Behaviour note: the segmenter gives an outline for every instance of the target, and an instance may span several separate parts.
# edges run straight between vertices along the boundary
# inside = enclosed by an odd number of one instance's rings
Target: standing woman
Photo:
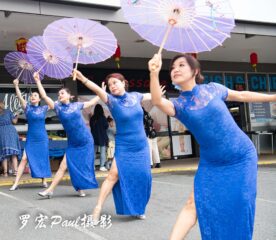
[[[69,89],[63,87],[58,93],[58,101],[54,102],[51,98],[48,97],[42,85],[38,75],[36,72],[34,76],[40,95],[48,105],[50,109],[54,109],[62,124],[66,132],[68,141],[68,147],[58,170],[49,188],[42,192],[37,193],[41,196],[51,198],[54,190],[63,177],[68,166],[71,182],[76,191],[78,191],[80,197],[84,197],[86,195],[83,190],[88,189],[97,188],[98,184],[95,177],[94,166],[94,144],[92,136],[89,130],[86,126],[82,116],[81,110],[92,106],[96,104],[99,99],[98,97],[84,103],[78,102],[70,103],[71,95]]]
[[[143,125],[143,111],[141,105],[141,101],[146,100],[150,98],[150,94],[141,94],[137,92],[130,93],[126,92],[127,82],[121,74],[114,73],[107,76],[106,81],[111,94],[106,93],[103,89],[82,75],[79,71],[75,71],[77,78],[88,88],[95,92],[108,107],[115,121],[117,130],[115,140],[115,156],[109,173],[102,185],[98,201],[93,213],[93,220],[96,224],[98,222],[103,205],[107,197],[112,189],[116,208],[116,213],[122,215],[129,215],[138,217],[144,219],[145,215],[146,206],[149,200],[151,192],[151,185],[152,181],[150,165],[150,157],[148,144]]]
[[[0,162],[2,162],[3,169],[4,171],[3,175],[4,177],[8,177],[8,162],[7,158],[11,157],[12,158],[13,170],[13,175],[16,176],[17,174],[18,162],[18,158],[21,154],[21,150],[18,133],[13,125],[14,124],[16,124],[18,120],[18,116],[13,115],[13,114],[10,110],[6,109],[5,108],[4,104],[1,100],[0,103]]]
[[[92,135],[94,139],[94,149],[95,155],[96,157],[97,148],[100,147],[100,171],[107,171],[106,167],[105,166],[107,160],[106,157],[106,147],[108,144],[108,138],[107,134],[108,124],[106,117],[104,115],[103,107],[99,104],[97,104],[94,109],[94,113],[90,119],[90,127]]]
[[[16,79],[13,81],[18,99],[20,100],[21,106],[24,109],[28,123],[28,127],[27,138],[24,152],[18,168],[18,173],[16,177],[15,181],[13,185],[10,189],[10,191],[15,191],[18,187],[19,181],[23,174],[23,173],[28,161],[31,171],[31,176],[34,178],[42,178],[42,187],[47,187],[47,183],[45,178],[51,177],[51,172],[49,158],[49,144],[48,137],[45,126],[45,120],[48,107],[47,105],[41,107],[39,104],[41,99],[37,92],[32,92],[30,99],[30,104],[26,103],[21,94],[19,87],[19,83],[18,79]]]
[[[194,195],[192,194],[179,215],[172,232],[170,240],[181,240],[195,223],[197,214],[199,223],[202,239],[207,240],[221,239],[226,240],[251,240],[253,234],[256,194],[257,172],[257,155],[255,147],[247,136],[237,125],[231,115],[224,101],[253,102],[263,102],[276,101],[276,96],[246,91],[237,91],[231,90],[222,85],[216,83],[198,84],[203,78],[200,72],[200,66],[198,61],[190,55],[181,54],[173,58],[170,70],[172,82],[180,87],[181,91],[179,97],[173,102],[162,98],[159,89],[159,74],[162,63],[160,55],[156,55],[149,61],[150,79],[150,86],[153,104],[165,113],[180,120],[193,134],[200,146],[200,163],[194,181]],[[196,213],[194,207],[195,200]]]
[[[157,141],[157,135],[156,131],[153,126],[153,123],[154,121],[148,112],[143,108],[144,116],[144,125],[145,131],[148,141],[150,151],[151,167],[151,168],[155,167],[156,168],[160,168],[161,166],[160,162],[160,158],[158,150]],[[154,163],[157,165],[153,166],[153,164]]]

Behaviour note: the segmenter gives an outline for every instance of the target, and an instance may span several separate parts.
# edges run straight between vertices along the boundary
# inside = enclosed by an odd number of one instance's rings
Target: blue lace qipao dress
[[[42,178],[51,177],[51,172],[49,158],[49,142],[48,137],[45,126],[45,120],[48,107],[47,105],[43,106],[36,106],[27,104],[26,106],[25,113],[28,123],[27,139],[26,140],[25,150],[31,171],[31,176],[34,178]]]
[[[142,94],[136,92],[132,92],[119,96],[108,95],[108,100],[107,104],[115,121],[117,130],[115,138],[115,159],[118,170],[119,180],[113,188],[113,196],[116,208],[116,213],[123,215],[141,215],[145,213],[146,206],[149,200],[151,192],[151,185],[152,181],[150,165],[150,157],[149,148],[143,125],[143,111],[141,106]]]
[[[68,146],[66,150],[66,155],[67,165],[69,172],[72,184],[76,191],[79,190],[89,189],[98,187],[97,181],[95,177],[94,166],[94,142],[91,134],[89,130],[86,126],[82,116],[81,110],[83,109],[83,103],[77,102],[66,104],[55,102],[55,110],[66,132],[68,141]]]
[[[201,234],[203,240],[252,240],[255,210],[257,170],[257,156],[255,148],[251,141],[241,129],[237,125],[228,110],[224,102],[228,94],[228,89],[222,85],[214,83],[209,84],[197,85],[190,91],[181,92],[180,96],[174,101],[174,105],[176,113],[175,117],[181,121],[193,134],[200,146],[200,160],[198,170],[195,176],[194,183],[194,191],[195,201]]]

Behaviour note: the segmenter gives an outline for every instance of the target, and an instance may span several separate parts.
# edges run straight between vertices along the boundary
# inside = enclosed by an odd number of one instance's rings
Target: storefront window
[[[270,91],[276,91],[276,74],[269,74],[269,81]]]
[[[225,73],[225,86],[228,88],[235,90],[242,91],[246,89],[245,78],[245,74],[239,73]]]
[[[185,125],[183,125],[180,121],[173,117],[169,117],[170,125],[170,130],[172,137],[172,153],[174,157],[189,155],[193,155],[192,143],[192,139],[191,135]],[[170,101],[173,101],[177,98],[169,98]]]
[[[207,72],[203,73],[204,77],[204,81],[203,83],[207,84],[211,82],[215,82],[218,83],[223,84],[223,74],[221,73],[217,73],[213,72],[215,73],[210,72]]]
[[[267,75],[265,74],[251,74],[251,73],[247,75],[248,79],[248,87],[249,91],[266,91],[268,90]]]

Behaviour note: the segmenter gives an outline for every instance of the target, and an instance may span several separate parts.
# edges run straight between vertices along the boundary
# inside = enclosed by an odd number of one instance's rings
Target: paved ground
[[[137,220],[130,217],[120,217],[115,215],[113,201],[111,195],[107,201],[104,209],[104,213],[111,216],[111,227],[108,221],[102,221],[108,225],[103,225],[92,228],[84,228],[80,226],[68,227],[70,219],[72,225],[76,224],[78,217],[83,218],[85,214],[89,215],[95,205],[99,190],[90,190],[87,197],[83,198],[78,197],[68,181],[63,181],[57,188],[53,199],[48,200],[40,199],[36,192],[41,190],[36,183],[28,184],[21,186],[19,190],[12,192],[8,192],[8,186],[4,186],[7,182],[0,187],[0,210],[1,214],[0,223],[0,235],[1,240],[20,239],[31,240],[62,239],[74,239],[115,240],[167,240],[176,217],[192,188],[194,171],[184,171],[180,169],[184,166],[176,166],[176,163],[170,166],[164,163],[162,168],[157,170],[165,172],[153,174],[153,188],[152,195],[147,210],[147,220]],[[275,185],[276,179],[276,168],[270,160],[270,165],[260,167],[258,177],[258,192],[254,240],[272,240],[276,239],[276,191]],[[186,239],[189,240],[196,240],[201,239],[197,224]],[[22,226],[22,221],[18,218],[29,217],[27,225],[20,230]],[[38,223],[43,217],[49,217],[46,221]],[[101,184],[103,178],[98,178]],[[81,218],[78,222],[80,224],[83,222]],[[54,224],[60,221],[60,224]]]
[[[162,167],[158,169],[156,168],[151,170],[153,174],[158,173],[162,173],[188,171],[196,171],[198,164],[198,158],[185,158],[187,159],[170,160],[162,161]],[[259,160],[258,165],[263,166],[276,165],[276,155],[266,154],[268,155],[263,155],[259,156]],[[21,179],[20,183],[25,184],[39,183],[42,181],[39,179],[34,179],[28,174],[24,174],[22,178]],[[0,177],[0,186],[10,186],[13,184],[14,178],[13,176],[10,176],[6,178],[4,177]],[[108,173],[104,172],[96,171],[96,176],[97,178],[106,177]],[[70,178],[68,174],[66,174],[63,179],[64,180],[70,180]],[[49,182],[51,182],[51,179],[48,179]],[[53,160],[56,161],[58,160]],[[55,174],[54,172],[53,175]]]

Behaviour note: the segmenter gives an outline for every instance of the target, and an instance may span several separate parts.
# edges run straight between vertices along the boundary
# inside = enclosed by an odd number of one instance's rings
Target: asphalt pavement
[[[62,181],[56,190],[52,199],[41,199],[37,194],[41,189],[39,183],[33,182],[27,184],[21,185],[19,189],[13,192],[8,191],[9,185],[2,184],[0,187],[0,210],[1,214],[0,223],[0,240],[20,239],[29,240],[63,239],[126,240],[167,240],[178,213],[182,207],[192,189],[195,169],[194,171],[191,166],[186,166],[186,170],[180,169],[184,166],[178,166],[175,165],[169,166],[164,163],[161,169],[154,169],[153,178],[152,194],[147,209],[147,216],[146,220],[140,220],[132,217],[116,216],[112,196],[109,196],[104,207],[102,220],[99,226],[91,226],[91,222],[89,217],[96,202],[99,193],[99,189],[91,190],[87,191],[87,196],[83,198],[79,197],[68,180]],[[276,165],[272,164],[265,164],[259,167],[258,176],[258,192],[254,236],[254,240],[276,240]],[[186,240],[196,240],[200,239],[198,223],[191,231]],[[97,173],[100,185],[104,178],[104,174]]]

